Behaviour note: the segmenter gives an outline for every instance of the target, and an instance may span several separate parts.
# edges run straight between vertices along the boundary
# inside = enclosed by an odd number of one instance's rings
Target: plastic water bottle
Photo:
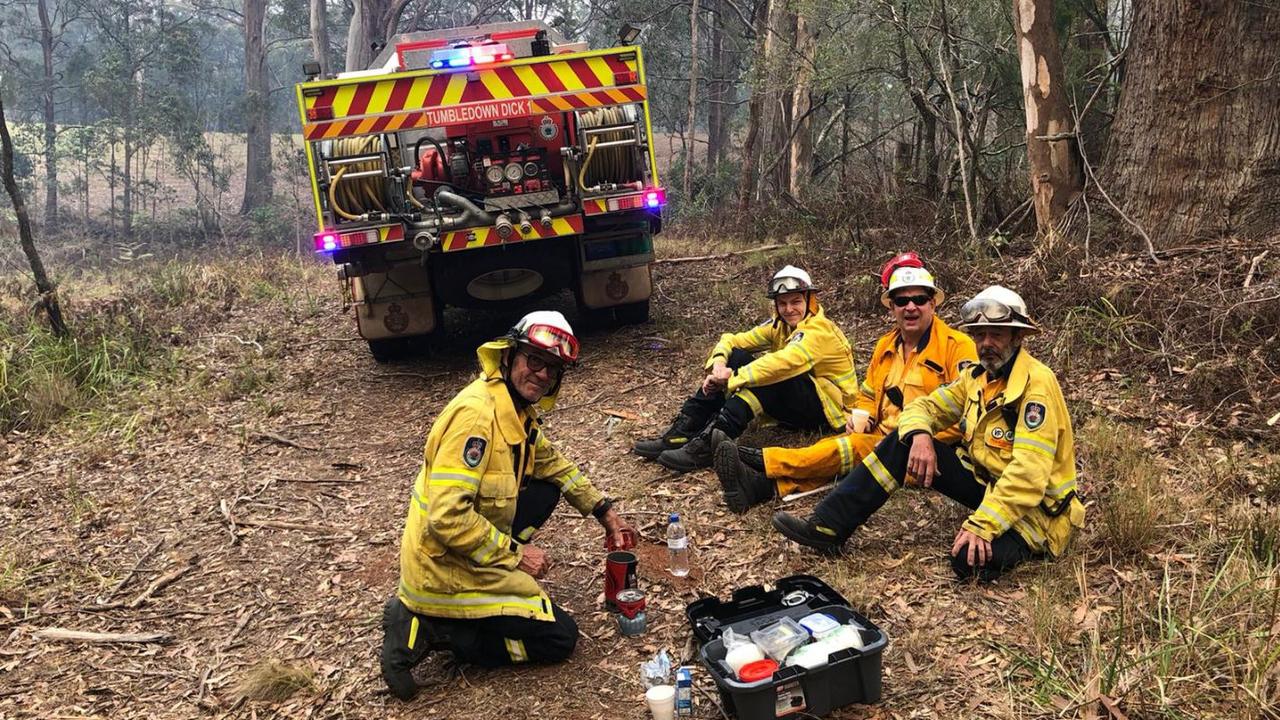
[[[669,554],[669,568],[671,573],[677,577],[687,576],[689,572],[689,560],[688,537],[684,526],[681,522],[678,513],[671,513],[669,517],[669,524],[667,530],[667,542]]]

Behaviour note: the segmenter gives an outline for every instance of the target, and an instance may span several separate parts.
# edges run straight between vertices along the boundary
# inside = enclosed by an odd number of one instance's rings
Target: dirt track
[[[443,655],[425,661],[423,679],[434,684],[405,706],[386,695],[376,669],[380,609],[396,580],[398,543],[410,485],[433,414],[474,372],[473,346],[505,330],[509,317],[451,314],[453,349],[426,360],[384,367],[374,364],[338,307],[326,278],[312,289],[325,299],[316,316],[291,324],[278,303],[233,308],[214,333],[194,340],[187,357],[190,390],[152,389],[133,426],[96,435],[11,437],[3,450],[6,480],[0,483],[0,516],[15,553],[4,561],[27,572],[25,584],[0,599],[0,717],[192,717],[276,713],[287,717],[645,718],[636,664],[660,647],[687,652],[683,605],[702,593],[727,596],[734,587],[801,572],[822,576],[889,632],[883,705],[846,708],[836,718],[1006,716],[1015,714],[1002,677],[1009,660],[992,647],[1024,620],[1022,584],[1051,569],[1030,568],[1001,588],[956,586],[943,556],[960,516],[937,499],[913,493],[899,499],[857,540],[853,557],[832,563],[800,552],[768,529],[769,507],[738,517],[724,511],[712,472],[677,478],[628,454],[631,439],[663,424],[692,383],[711,338],[690,315],[730,315],[733,303],[686,305],[687,280],[707,273],[707,266],[660,269],[654,325],[586,334],[582,367],[570,376],[548,432],[641,529],[648,544],[640,573],[651,598],[650,631],[636,641],[618,637],[612,618],[600,609],[601,531],[563,506],[539,540],[556,561],[545,586],[576,617],[584,634],[574,658],[562,666],[495,671],[466,668],[453,677]],[[256,662],[277,659],[311,670],[315,684],[280,704],[239,700],[239,684]],[[689,580],[676,582],[662,570],[662,515],[677,508],[691,520],[696,568]],[[167,644],[86,645],[39,640],[34,633],[49,627],[101,632],[156,632],[171,636]],[[235,368],[257,364],[275,369],[243,395],[200,388],[222,386]],[[860,361],[884,323],[871,314],[843,326],[857,341]],[[755,268],[717,267],[720,277],[757,279]],[[698,717],[719,717],[708,695],[699,695]],[[172,581],[147,592],[162,577]]]

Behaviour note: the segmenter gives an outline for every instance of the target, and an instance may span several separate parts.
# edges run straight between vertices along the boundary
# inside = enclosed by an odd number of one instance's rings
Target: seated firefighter
[[[807,521],[782,512],[774,515],[773,526],[791,540],[826,553],[839,552],[846,540],[880,508],[900,485],[913,478],[972,509],[951,546],[952,566],[959,577],[992,580],[1025,560],[1047,553],[1056,556],[1064,552],[1074,528],[1083,526],[1084,508],[1077,495],[1073,437],[1067,409],[1054,373],[1022,348],[1024,338],[1038,331],[1018,294],[997,285],[984,290],[961,308],[962,327],[976,342],[980,364],[964,372],[958,380],[906,405],[896,431],[890,434],[821,502]],[[953,447],[938,441],[934,435],[958,422],[961,444]]]
[[[670,427],[658,438],[635,443],[634,452],[680,473],[711,466],[714,431],[719,431],[717,438],[737,438],[757,416],[765,415],[798,429],[829,431],[842,428],[856,392],[856,373],[848,340],[836,324],[827,318],[817,299],[817,290],[806,271],[789,265],[776,273],[768,285],[768,296],[774,303],[774,317],[749,331],[723,334],[706,363],[707,374],[700,388],[686,400]]]
[[[505,337],[482,345],[477,351],[482,373],[450,401],[433,424],[426,442],[424,463],[414,483],[401,545],[401,572],[398,592],[384,607],[381,664],[384,680],[397,698],[409,700],[418,690],[410,671],[433,649],[450,649],[458,660],[491,667],[528,662],[557,662],[570,656],[579,632],[573,618],[550,600],[537,581],[549,569],[548,553],[530,542],[534,533],[550,516],[562,495],[583,515],[591,514],[604,526],[610,546],[625,547],[634,542],[635,532],[575,465],[558,452],[541,429],[538,413],[553,404],[565,369],[578,358],[578,340],[560,312],[537,311],[524,316]]]
[[[923,267],[915,253],[905,253],[891,260],[881,275],[885,286],[880,299],[893,318],[894,328],[880,338],[874,350],[860,388],[855,414],[850,417],[845,434],[829,437],[805,448],[768,447],[761,449],[739,447],[731,441],[721,443],[715,450],[715,469],[723,488],[725,501],[731,511],[741,514],[751,507],[791,493],[815,489],[851,471],[889,433],[897,429],[900,411],[909,403],[956,379],[964,368],[977,362],[975,345],[968,336],[948,326],[934,311],[946,299],[930,272]],[[953,445],[961,435],[953,425],[937,435],[938,441]]]

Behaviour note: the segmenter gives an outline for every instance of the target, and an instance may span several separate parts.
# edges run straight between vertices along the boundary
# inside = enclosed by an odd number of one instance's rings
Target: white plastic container
[[[671,513],[669,517],[669,524],[667,530],[667,542],[669,553],[669,569],[673,576],[680,577],[688,576],[689,570],[689,560],[688,537],[684,526],[681,522],[678,513]]]

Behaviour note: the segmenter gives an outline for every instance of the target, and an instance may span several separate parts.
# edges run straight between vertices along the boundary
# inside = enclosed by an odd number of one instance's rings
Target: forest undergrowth
[[[937,717],[1278,717],[1280,700],[1280,438],[1267,420],[1280,409],[1276,354],[1280,317],[1280,239],[1247,243],[1228,239],[1166,252],[1155,263],[1143,253],[1107,246],[1084,250],[1038,246],[1026,239],[972,241],[895,228],[806,225],[792,221],[787,232],[758,236],[691,223],[660,238],[660,259],[742,252],[759,245],[787,243],[782,249],[656,266],[655,320],[639,332],[668,347],[658,361],[696,365],[716,332],[760,321],[762,282],[783,261],[808,267],[823,287],[822,301],[855,341],[859,367],[884,324],[873,273],[894,250],[917,249],[934,267],[953,301],[939,312],[950,320],[961,299],[996,281],[1021,291],[1044,330],[1028,347],[1058,372],[1073,414],[1089,516],[1067,556],[1026,570],[990,589],[943,585],[903,608],[899,593],[934,581],[911,539],[887,539],[890,561],[883,567],[857,560],[859,553],[877,553],[874,533],[853,546],[853,559],[816,563],[802,554],[791,561],[823,575],[873,619],[885,618],[892,629],[884,713],[906,714],[925,706]],[[0,541],[0,627],[19,636],[68,593],[97,593],[121,580],[122,570],[60,578],[62,559],[33,551],[14,530],[31,518],[12,484],[39,470],[28,463],[57,447],[73,448],[89,469],[55,489],[72,528],[101,520],[103,502],[88,489],[93,466],[182,421],[177,407],[227,406],[260,424],[291,414],[290,388],[306,386],[289,328],[313,328],[313,342],[354,340],[353,323],[339,311],[331,269],[312,257],[244,248],[194,257],[147,258],[58,271],[74,336],[54,339],[27,307],[27,282],[7,270],[0,305],[0,440],[10,527]],[[334,682],[305,668],[286,696],[248,692],[239,702],[293,716],[334,693]],[[781,544],[758,517],[727,518],[761,548]],[[611,347],[607,337],[593,362],[625,362],[629,346]],[[887,528],[914,523],[919,501],[890,512]],[[921,698],[922,688],[953,688],[978,682],[983,691]],[[274,658],[257,657],[237,677],[242,686]],[[958,522],[958,513],[929,502],[924,510]],[[945,532],[922,529],[925,544],[941,546]],[[880,717],[878,708],[861,708],[841,717]],[[362,343],[338,342],[340,353],[364,353]],[[640,500],[643,490],[617,488],[619,495]],[[960,632],[967,653],[952,657]],[[709,587],[724,597],[733,587]],[[667,408],[653,407],[655,423]]]

